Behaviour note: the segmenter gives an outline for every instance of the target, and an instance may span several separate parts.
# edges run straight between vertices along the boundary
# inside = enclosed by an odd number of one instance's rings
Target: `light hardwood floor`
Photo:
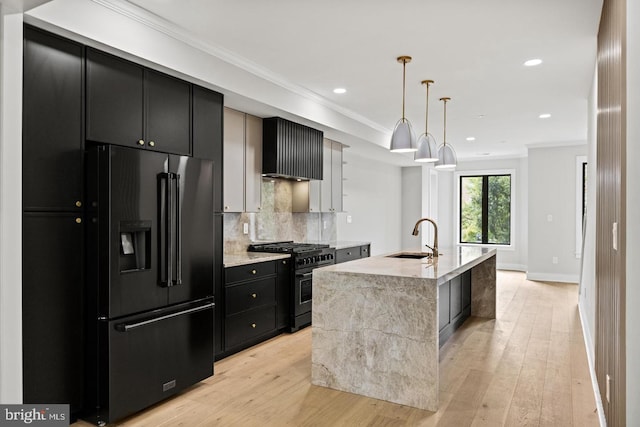
[[[285,334],[216,363],[214,376],[173,398],[125,420],[118,424],[124,426],[405,426],[598,426],[598,419],[577,306],[578,288],[575,284],[546,283],[527,281],[522,273],[500,271],[498,275],[498,311],[496,320],[470,318],[441,349],[440,366],[440,410],[435,413],[310,385],[311,327],[294,334]],[[80,421],[73,426],[89,425]]]

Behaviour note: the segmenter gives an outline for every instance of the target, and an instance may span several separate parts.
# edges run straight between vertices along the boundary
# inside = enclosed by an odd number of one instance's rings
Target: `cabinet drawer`
[[[369,257],[370,255],[370,245],[362,245],[360,248],[361,259],[362,258]]]
[[[360,246],[345,248],[336,250],[336,256],[335,254],[336,263],[341,263],[361,258],[360,252],[361,252]]]
[[[275,304],[276,286],[276,278],[267,278],[232,286],[225,287],[225,304],[226,314],[230,315],[251,309],[266,305],[271,305]]]
[[[225,271],[226,278],[225,283],[228,284],[249,280],[253,280],[262,277],[276,274],[276,263],[273,261],[258,263],[226,268]]]
[[[229,349],[274,330],[276,322],[276,310],[275,306],[269,306],[237,314],[226,318],[225,327],[225,336],[226,348]]]

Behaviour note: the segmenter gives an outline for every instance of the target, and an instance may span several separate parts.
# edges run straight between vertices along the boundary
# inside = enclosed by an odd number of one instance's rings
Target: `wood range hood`
[[[323,132],[279,117],[273,117],[263,119],[263,154],[262,175],[270,177],[303,180],[323,180]]]

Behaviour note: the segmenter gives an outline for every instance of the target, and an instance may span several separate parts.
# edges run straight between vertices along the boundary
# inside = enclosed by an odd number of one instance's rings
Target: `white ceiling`
[[[279,84],[283,89],[296,91],[381,134],[390,134],[401,113],[402,89],[402,65],[395,60],[398,55],[410,55],[414,60],[407,65],[406,114],[418,135],[424,131],[425,89],[419,81],[431,78],[429,131],[442,143],[443,123],[441,96],[452,97],[447,106],[447,142],[454,146],[460,159],[518,156],[526,155],[526,144],[563,145],[587,140],[587,103],[595,66],[596,39],[602,0],[329,0],[319,1],[297,0],[128,0],[129,12],[144,17],[141,22],[154,19],[211,47],[213,52],[224,52],[226,61]],[[251,104],[251,99],[241,101],[254,114],[272,115],[272,111],[262,103]],[[371,144],[356,144],[358,149],[382,153],[385,137]],[[411,164],[408,155],[388,154],[390,161]],[[539,67],[523,67],[523,61],[540,57],[544,62]],[[347,94],[337,95],[331,91],[336,87],[346,87]],[[323,117],[309,118],[326,130]],[[542,113],[552,114],[550,119],[537,118]],[[346,143],[365,139],[361,134]],[[116,0],[93,0],[98,3],[111,3]],[[477,138],[473,143],[465,140],[470,136]],[[286,111],[295,117],[297,111]]]

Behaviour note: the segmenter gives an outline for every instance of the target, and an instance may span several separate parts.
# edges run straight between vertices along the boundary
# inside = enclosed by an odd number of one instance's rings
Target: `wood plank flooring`
[[[310,385],[311,327],[292,334],[285,334],[216,363],[214,376],[171,399],[118,423],[122,426],[364,426],[598,426],[598,419],[577,306],[577,286],[573,284],[547,283],[527,281],[523,273],[500,271],[498,277],[497,320],[470,318],[440,350],[440,409],[435,413]],[[88,426],[83,421],[73,426]]]

